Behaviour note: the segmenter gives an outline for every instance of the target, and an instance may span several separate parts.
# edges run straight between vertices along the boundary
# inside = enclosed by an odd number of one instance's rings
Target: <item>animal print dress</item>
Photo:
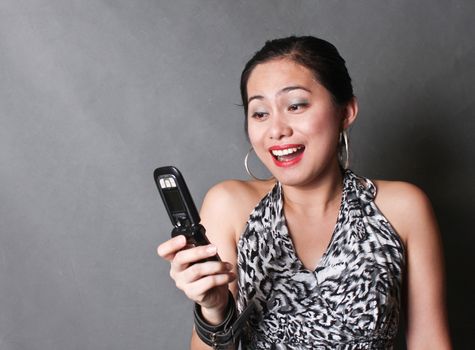
[[[312,271],[305,268],[297,256],[290,238],[283,211],[283,195],[281,186],[277,183],[255,208],[251,214],[245,230],[238,243],[238,308],[241,312],[250,301],[255,302],[257,307],[251,317],[242,341],[242,349],[392,349],[398,326],[403,272],[405,267],[405,250],[400,238],[374,203],[376,188],[370,180],[357,176],[348,169],[344,174],[342,198],[338,217],[331,240],[316,269]]]

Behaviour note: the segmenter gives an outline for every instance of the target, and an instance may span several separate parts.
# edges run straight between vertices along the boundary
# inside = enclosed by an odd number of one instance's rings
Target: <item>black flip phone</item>
[[[187,240],[187,247],[190,248],[195,246],[211,244],[205,234],[206,230],[200,223],[201,219],[183,177],[178,169],[172,166],[166,166],[155,169],[154,174],[154,178],[159,192],[171,221],[174,227],[170,235],[174,237],[181,234],[185,236]],[[207,260],[220,260],[217,255]]]

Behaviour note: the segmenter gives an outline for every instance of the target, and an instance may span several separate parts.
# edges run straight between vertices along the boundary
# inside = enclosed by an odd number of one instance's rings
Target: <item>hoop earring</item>
[[[254,175],[250,170],[248,164],[248,159],[252,151],[254,151],[253,148],[254,147],[251,147],[246,154],[245,158],[244,159],[244,166],[246,171],[248,175],[256,180],[261,181],[267,181],[273,179],[274,177],[272,176],[266,179],[259,178]]]
[[[339,158],[341,166],[345,169],[349,169],[349,148],[348,133],[346,129],[342,131],[341,130],[339,137],[339,146],[340,144]]]

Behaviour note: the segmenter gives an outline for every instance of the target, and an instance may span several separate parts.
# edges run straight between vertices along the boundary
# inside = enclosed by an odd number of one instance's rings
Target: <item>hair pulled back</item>
[[[291,36],[289,37],[267,41],[263,47],[258,51],[254,55],[247,63],[241,75],[240,88],[245,116],[245,129],[247,134],[247,118],[248,106],[247,83],[250,75],[255,67],[260,64],[276,59],[287,58],[305,67],[313,72],[315,79],[329,91],[335,103],[339,106],[345,106],[354,97],[352,83],[344,61],[335,46],[325,40],[310,36]]]

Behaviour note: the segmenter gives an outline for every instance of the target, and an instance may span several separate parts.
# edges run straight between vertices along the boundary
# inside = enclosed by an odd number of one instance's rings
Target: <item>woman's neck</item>
[[[343,176],[338,166],[315,178],[311,183],[300,186],[290,186],[282,185],[284,201],[284,205],[286,209],[296,213],[307,215],[311,213],[313,215],[323,215],[328,211],[339,205],[341,200]]]

